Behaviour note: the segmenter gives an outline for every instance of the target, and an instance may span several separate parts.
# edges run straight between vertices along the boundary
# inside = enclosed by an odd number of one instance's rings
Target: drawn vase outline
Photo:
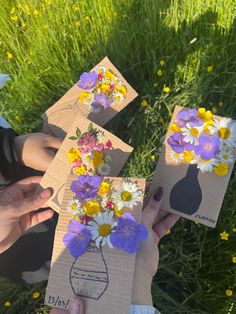
[[[170,193],[170,197],[169,199],[171,208],[179,212],[189,215],[196,213],[201,203],[202,199],[202,193],[200,185],[198,181],[198,174],[199,170],[196,165],[192,165],[190,164],[187,171],[186,176],[176,183],[173,187]]]
[[[85,253],[74,261],[70,270],[70,283],[73,291],[75,295],[87,298],[96,300],[100,299],[107,289],[109,284],[109,277],[107,265],[103,255],[102,248],[97,248],[94,242],[91,242],[87,249]],[[80,266],[80,265],[84,258],[87,260],[93,260],[93,265],[90,270],[88,267]]]

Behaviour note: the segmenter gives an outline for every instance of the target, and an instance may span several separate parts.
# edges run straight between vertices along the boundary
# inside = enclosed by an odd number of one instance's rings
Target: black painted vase
[[[187,171],[186,176],[175,184],[172,189],[170,195],[170,204],[171,208],[177,211],[185,214],[190,215],[194,214],[198,210],[202,200],[202,193],[201,188],[198,181],[198,175],[199,169],[197,169],[197,165],[192,165],[190,164]]]
[[[70,270],[70,281],[72,289],[75,295],[96,300],[100,299],[108,287],[109,281],[108,271],[106,263],[103,255],[102,248],[98,249],[93,241],[91,242],[86,251],[82,256],[75,260]],[[84,261],[91,261],[91,263],[87,265]]]

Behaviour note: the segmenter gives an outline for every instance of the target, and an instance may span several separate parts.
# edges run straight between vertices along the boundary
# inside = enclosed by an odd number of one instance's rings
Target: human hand
[[[59,148],[63,140],[59,138],[54,137],[41,133],[32,133],[34,134],[29,134],[15,137],[15,146],[18,158],[21,163],[31,168],[42,171],[46,171],[50,163],[55,155],[55,149]]]
[[[16,241],[22,234],[24,232],[30,228],[52,217],[54,213],[53,210],[49,209],[42,212],[36,212],[36,210],[42,207],[51,196],[51,191],[48,189],[35,193],[35,191],[42,177],[36,177],[30,177],[17,182],[3,189],[0,193],[0,253],[4,252],[7,249],[16,242]]]
[[[135,272],[134,277],[133,291],[132,300],[132,304],[152,305],[151,286],[153,278],[156,273],[158,268],[159,258],[159,252],[158,245],[160,241],[166,233],[166,231],[172,227],[177,221],[180,217],[174,214],[169,213],[161,209],[161,204],[163,189],[159,187],[147,204],[144,209],[142,215],[142,223],[147,227],[148,231],[148,238],[142,242],[141,246],[136,256]],[[148,190],[150,185],[147,185],[147,192]]]
[[[68,310],[65,310],[57,308],[53,308],[50,312],[50,314],[85,314],[84,307],[82,300],[78,297],[76,296],[74,299],[70,300],[68,308]]]

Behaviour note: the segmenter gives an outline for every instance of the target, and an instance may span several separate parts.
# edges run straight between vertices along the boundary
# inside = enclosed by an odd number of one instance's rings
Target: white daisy
[[[111,166],[107,163],[102,163],[98,168],[98,173],[101,175],[105,176],[110,174],[111,170]]]
[[[106,243],[110,248],[114,248],[110,240],[110,235],[113,231],[114,233],[114,229],[117,225],[117,223],[118,222],[114,221],[113,216],[114,212],[110,210],[109,214],[108,212],[99,213],[98,215],[93,215],[93,221],[89,221],[88,224],[87,228],[91,231],[92,236],[92,240],[95,241],[97,247],[104,246]]]
[[[196,127],[192,127],[187,123],[185,128],[182,128],[182,134],[185,136],[184,139],[186,142],[191,144],[198,145],[198,138],[202,130],[202,128]]]
[[[105,134],[103,131],[98,131],[97,136],[98,141],[103,141]]]
[[[90,152],[86,154],[82,154],[82,158],[81,156],[82,162],[86,165],[90,165],[94,156],[93,152]]]
[[[118,103],[124,100],[124,95],[122,93],[118,92],[117,92],[113,94],[113,101],[116,103]]]
[[[214,166],[215,166],[220,162],[215,158],[213,158],[209,160],[204,160],[202,159],[198,156],[195,161],[196,161],[197,167],[199,169],[204,173],[205,172],[212,172]]]
[[[223,145],[222,149],[218,155],[215,157],[221,162],[225,162],[229,164],[233,163],[234,161],[234,153],[232,149],[225,145]]]
[[[229,118],[226,118],[224,117],[219,120],[220,119],[214,119],[213,125],[211,128],[212,133],[213,131],[213,135],[216,135],[220,137],[224,143],[230,146],[235,147],[236,145],[236,122]]]
[[[103,66],[100,65],[96,67],[96,72],[101,73],[105,73],[106,72],[106,68],[107,67]]]
[[[141,200],[141,194],[142,194],[140,190],[138,190],[138,185],[137,187],[136,183],[130,182],[123,182],[122,184],[118,186],[112,194],[112,197],[118,207],[118,209],[122,209],[123,207],[127,207],[131,209]]]
[[[170,159],[176,161],[174,162],[179,163],[183,160],[183,156],[184,157],[182,153],[179,153],[181,154],[174,152],[176,151],[171,150],[169,154]]]
[[[79,200],[75,198],[73,198],[73,199],[69,201],[67,207],[67,211],[70,213],[75,214],[75,212],[79,212],[83,209],[82,208],[81,204]]]

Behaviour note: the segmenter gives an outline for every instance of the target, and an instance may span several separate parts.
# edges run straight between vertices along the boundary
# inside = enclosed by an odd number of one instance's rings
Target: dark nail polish
[[[159,187],[156,192],[155,192],[153,196],[154,200],[159,201],[161,200],[163,193],[163,188],[161,187]]]

